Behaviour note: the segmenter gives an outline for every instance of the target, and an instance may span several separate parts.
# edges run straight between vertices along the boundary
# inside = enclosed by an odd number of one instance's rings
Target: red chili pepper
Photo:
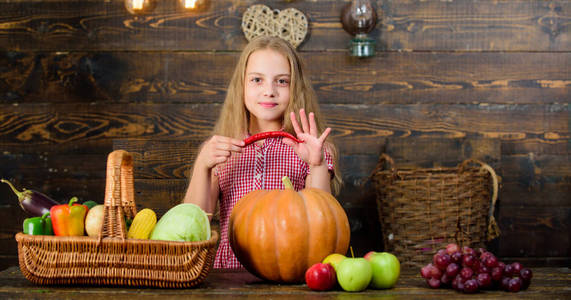
[[[287,132],[281,131],[270,131],[268,132],[264,132],[253,135],[249,137],[244,140],[245,144],[245,146],[259,140],[268,138],[273,137],[286,137],[291,139],[297,142],[298,143],[303,143],[304,141],[298,139],[291,134]]]

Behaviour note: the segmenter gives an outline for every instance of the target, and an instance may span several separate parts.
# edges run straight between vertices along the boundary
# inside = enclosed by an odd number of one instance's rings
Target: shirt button
[[[261,174],[256,174],[254,177],[255,179],[260,180],[261,178]]]
[[[261,152],[257,152],[256,154],[257,158],[261,158],[260,159],[263,157],[263,153]]]

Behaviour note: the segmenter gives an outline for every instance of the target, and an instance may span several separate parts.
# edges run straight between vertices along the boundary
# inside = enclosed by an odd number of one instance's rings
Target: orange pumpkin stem
[[[287,176],[283,176],[285,177],[282,177],[282,181],[285,188],[288,189],[293,189],[293,187],[292,183],[288,177]]]

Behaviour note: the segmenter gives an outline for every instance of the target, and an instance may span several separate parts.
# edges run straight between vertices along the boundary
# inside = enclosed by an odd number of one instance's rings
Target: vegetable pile
[[[46,195],[36,191],[26,189],[19,191],[7,180],[1,179],[0,182],[8,184],[19,200],[20,207],[32,217],[24,219],[23,226],[23,233],[33,235],[80,236],[87,235],[91,237],[98,237],[103,227],[105,206],[91,200],[78,204],[78,197],[72,197],[67,204],[61,204]],[[141,209],[132,220],[126,219],[127,239],[142,239],[180,241],[198,241],[209,240],[211,236],[210,224],[207,214],[197,205],[185,203],[171,208],[157,223],[157,217],[154,211],[148,208]]]

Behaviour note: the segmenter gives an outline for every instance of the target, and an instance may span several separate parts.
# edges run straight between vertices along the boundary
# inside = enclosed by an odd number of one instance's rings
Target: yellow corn
[[[145,208],[137,213],[132,223],[127,235],[128,238],[141,239],[148,239],[155,225],[156,225],[157,219],[155,212],[151,209]]]

